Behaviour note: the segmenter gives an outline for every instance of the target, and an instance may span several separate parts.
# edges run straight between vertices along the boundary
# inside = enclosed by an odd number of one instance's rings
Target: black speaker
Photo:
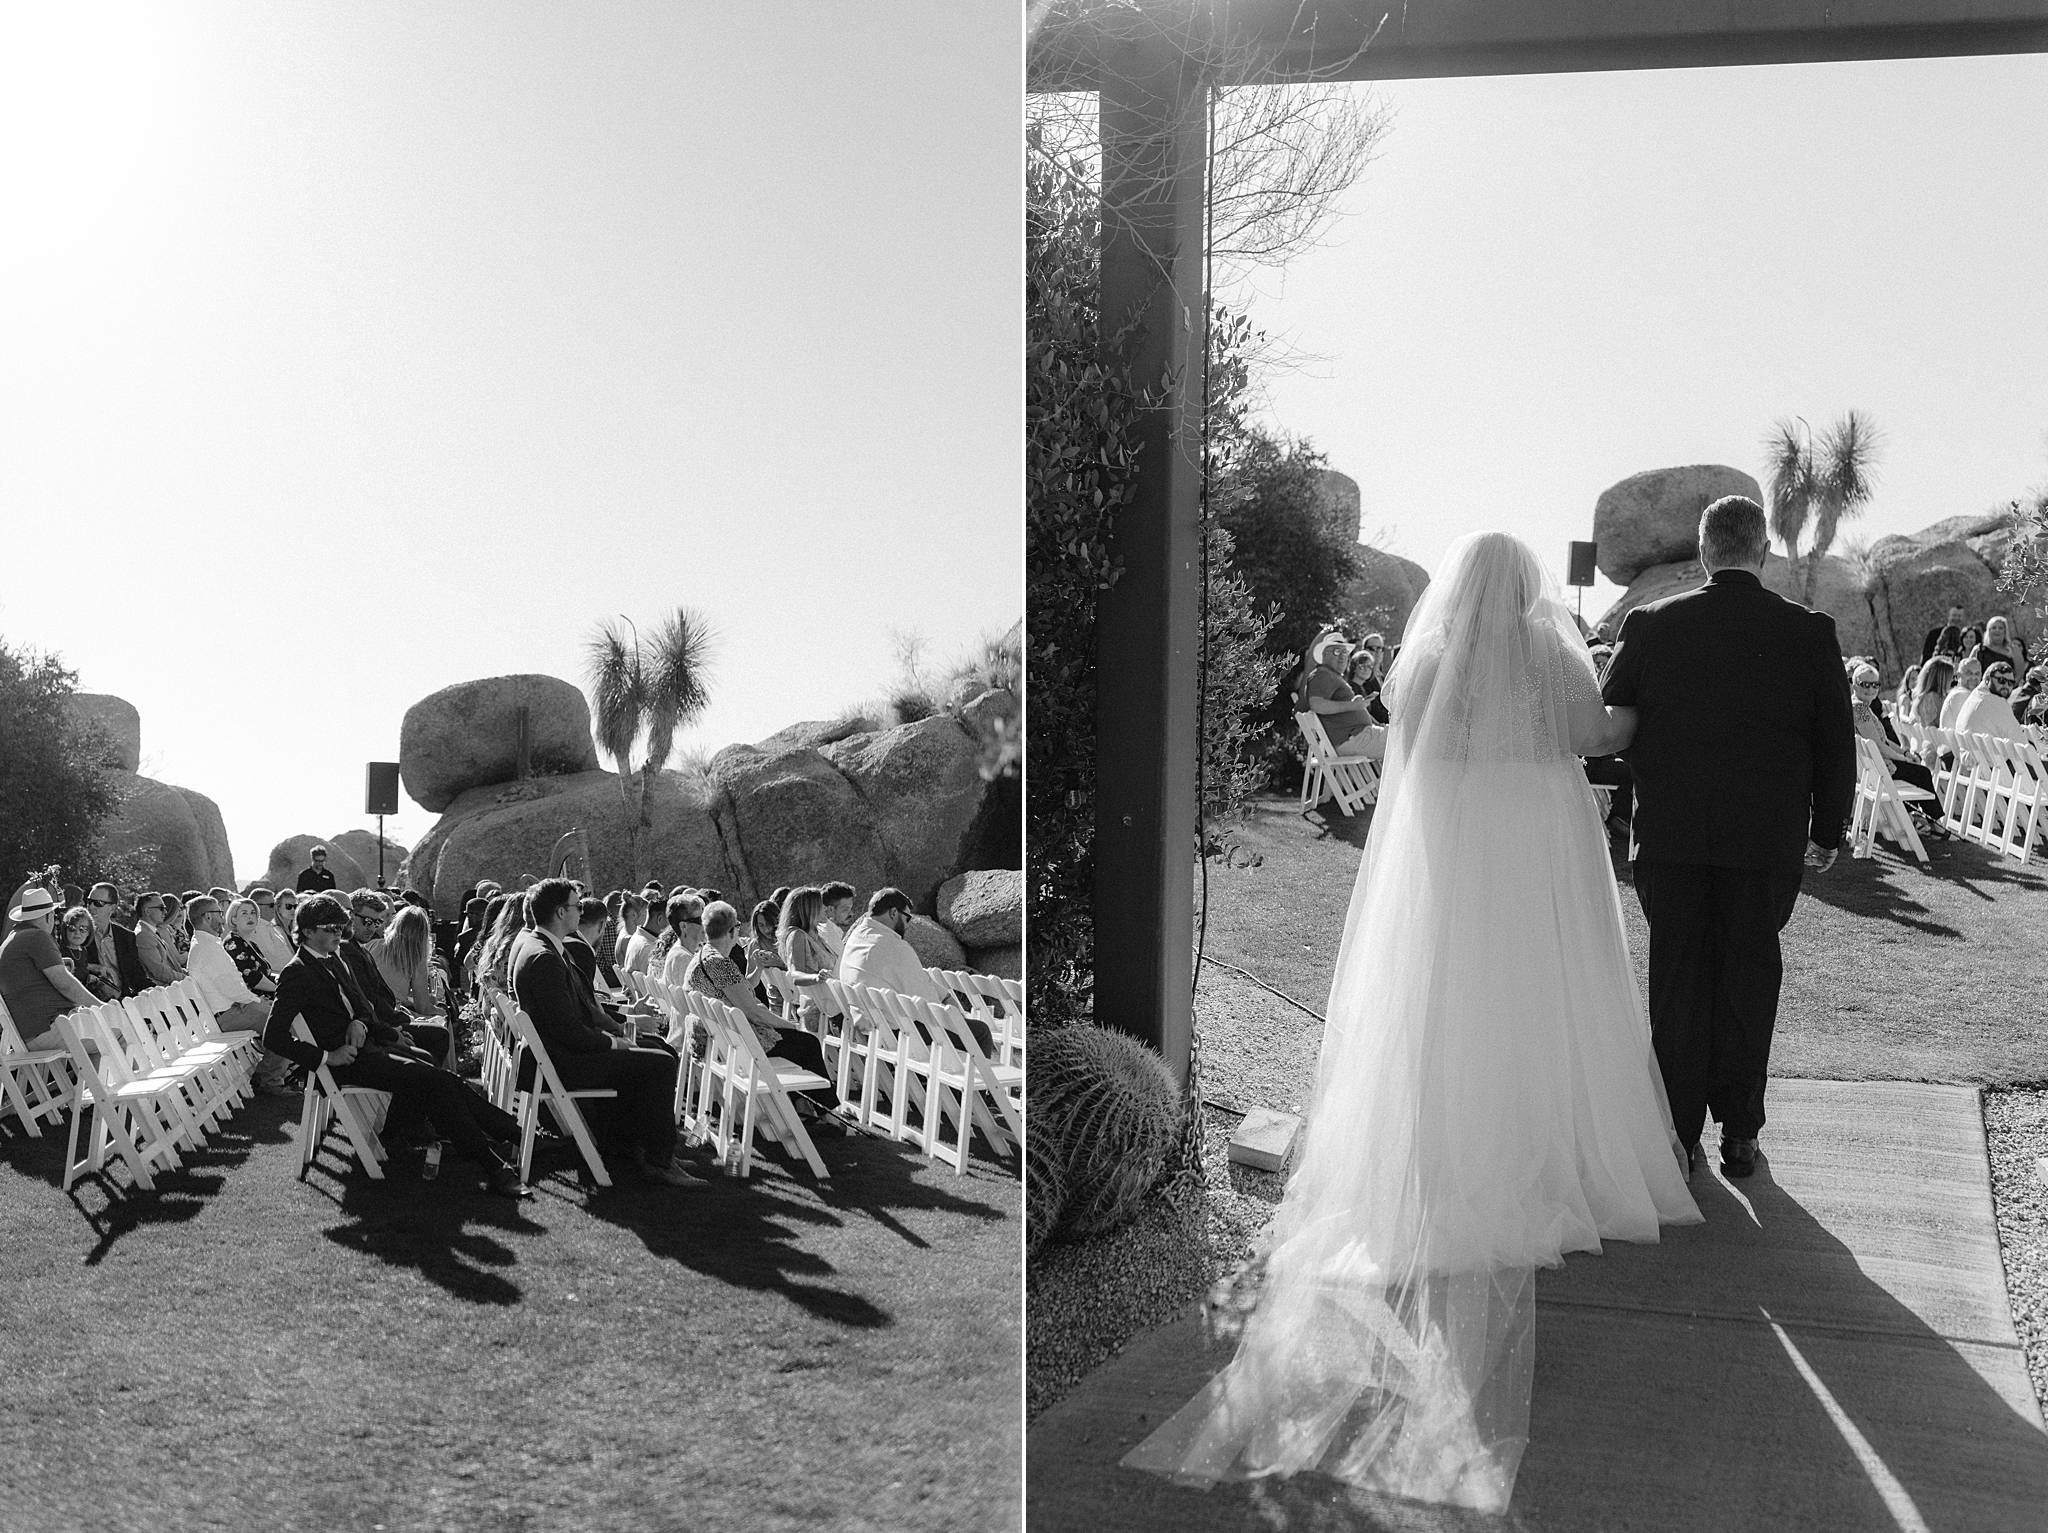
[[[1569,569],[1567,584],[1576,587],[1589,587],[1594,583],[1597,557],[1597,543],[1574,541],[1569,544]]]
[[[385,762],[369,762],[367,766],[366,808],[364,812],[369,815],[396,815],[399,811],[399,764]]]

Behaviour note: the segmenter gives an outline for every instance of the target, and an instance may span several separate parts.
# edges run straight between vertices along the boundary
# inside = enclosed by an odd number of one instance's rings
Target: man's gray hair
[[[1768,550],[1768,526],[1763,508],[1747,496],[1723,496],[1705,507],[1700,518],[1698,535],[1701,563],[1708,570],[1732,566],[1750,568],[1764,563]]]

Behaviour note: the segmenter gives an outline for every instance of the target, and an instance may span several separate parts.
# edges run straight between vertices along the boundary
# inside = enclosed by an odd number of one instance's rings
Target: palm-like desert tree
[[[1873,494],[1875,463],[1883,435],[1867,412],[1851,408],[1815,441],[1799,417],[1776,421],[1764,440],[1768,486],[1770,532],[1783,543],[1795,584],[1806,601],[1812,601],[1821,558],[1832,546],[1841,521],[1857,516]],[[1813,539],[1803,555],[1799,544],[1811,525]]]
[[[638,804],[631,830],[635,878],[640,877],[639,833],[651,824],[651,786],[655,772],[666,766],[673,753],[676,732],[696,719],[709,702],[708,667],[713,633],[701,615],[680,606],[645,639],[627,618],[601,624],[588,643],[588,677],[593,697],[596,741],[617,767],[623,800],[632,805],[633,751],[644,740],[639,767]]]

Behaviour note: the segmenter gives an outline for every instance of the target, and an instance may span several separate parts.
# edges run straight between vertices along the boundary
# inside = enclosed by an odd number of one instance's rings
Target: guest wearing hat
[[[1351,647],[1340,632],[1327,629],[1314,640],[1306,654],[1311,666],[1301,681],[1296,698],[1296,712],[1315,712],[1338,755],[1378,759],[1385,755],[1386,729],[1373,722],[1367,700],[1360,698],[1344,677]]]
[[[10,928],[0,947],[0,996],[25,1044],[33,1047],[44,1041],[55,1019],[68,1010],[99,1005],[99,1001],[66,966],[50,929],[61,904],[48,890],[35,887],[22,890],[7,912]]]
[[[329,853],[325,845],[315,844],[309,852],[311,865],[297,876],[295,888],[301,894],[333,890],[336,886],[336,877],[327,865]]]

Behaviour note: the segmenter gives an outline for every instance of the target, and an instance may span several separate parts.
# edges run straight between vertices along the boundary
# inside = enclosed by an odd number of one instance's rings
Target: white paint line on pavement
[[[1811,1390],[1815,1394],[1878,1493],[1901,1533],[1930,1533],[1913,1500],[1798,1349],[1782,1326],[1764,1310],[1760,1311]]]

